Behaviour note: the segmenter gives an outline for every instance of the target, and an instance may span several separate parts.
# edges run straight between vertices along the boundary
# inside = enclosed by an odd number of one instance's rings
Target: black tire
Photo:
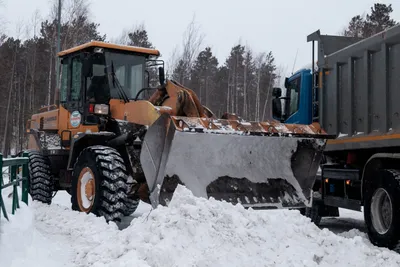
[[[41,202],[47,204],[51,204],[52,199],[53,187],[53,179],[51,171],[51,164],[49,158],[36,151],[29,151],[28,156],[29,160],[28,165],[30,189],[30,194],[33,200]]]
[[[125,200],[126,209],[123,211],[123,215],[126,216],[128,216],[135,212],[140,202],[140,199],[135,195],[127,195],[126,199]],[[129,176],[128,181],[129,189],[127,190],[131,190],[131,187],[135,185],[136,184],[133,178]]]
[[[112,148],[104,146],[92,146],[83,150],[78,157],[74,166],[71,193],[71,197],[72,209],[88,213],[92,213],[98,216],[103,216],[108,221],[120,221],[129,206],[126,205],[127,193],[128,188],[127,181],[127,174],[125,164],[118,151]],[[82,186],[78,188],[86,173],[94,175],[90,185],[88,191],[95,193],[89,205],[84,205],[85,196],[82,196],[81,190]],[[85,195],[87,190],[85,185]]]
[[[321,221],[321,217],[319,214],[320,205],[313,202],[312,206],[310,207],[306,207],[305,210],[305,216],[311,219],[311,223],[312,222],[317,226],[319,226]]]
[[[364,218],[367,228],[370,241],[375,245],[380,247],[384,247],[397,250],[399,248],[400,232],[400,171],[392,169],[385,170],[376,171],[377,176],[372,182],[366,190],[364,194]],[[386,219],[391,217],[393,219]],[[384,204],[390,204],[385,206]]]
[[[126,209],[123,212],[123,214],[124,216],[128,216],[135,212],[138,206],[140,201],[139,199],[135,199],[127,197],[125,200]]]

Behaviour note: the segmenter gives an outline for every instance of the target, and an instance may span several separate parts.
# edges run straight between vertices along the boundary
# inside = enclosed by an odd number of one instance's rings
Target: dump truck
[[[307,36],[307,42],[312,42],[312,69],[302,69],[285,79],[285,94],[281,88],[273,89],[275,97],[272,104],[273,117],[283,123],[305,124],[318,122],[327,133],[337,137],[327,141],[320,167],[320,172],[313,187],[313,205],[301,211],[318,225],[322,217],[339,216],[339,208],[354,210],[363,212],[369,238],[374,245],[400,250],[400,107],[397,103],[400,99],[399,81],[400,73],[400,26],[398,25],[367,38],[359,38],[329,35],[322,35],[319,30]],[[317,63],[315,63],[315,48],[317,48]]]
[[[104,216],[107,221],[117,221],[135,211],[141,200],[155,207],[168,204],[178,184],[185,186],[197,197],[211,198],[258,209],[267,208],[297,208],[311,206],[311,190],[326,141],[329,137],[316,122],[308,125],[284,124],[274,120],[261,122],[245,121],[235,114],[226,114],[221,118],[216,118],[212,111],[201,104],[194,91],[173,80],[165,79],[163,62],[159,50],[94,41],[58,52],[61,64],[60,87],[57,92],[55,104],[42,108],[28,120],[28,138],[30,194],[35,201],[51,204],[55,191],[66,190],[71,196],[71,205],[73,210]],[[160,85],[151,87],[150,83],[155,72]]]

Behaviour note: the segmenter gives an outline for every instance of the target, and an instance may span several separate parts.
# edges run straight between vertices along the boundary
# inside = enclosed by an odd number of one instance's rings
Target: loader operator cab
[[[127,102],[143,98],[145,89],[149,89],[150,79],[155,78],[148,75],[155,72],[148,69],[162,65],[159,76],[164,78],[163,69],[164,62],[155,58],[159,56],[159,50],[138,47],[117,45],[100,42],[91,42],[86,44],[79,46],[60,52],[61,64],[60,103],[62,106],[71,112],[78,110],[83,114],[87,113],[87,110],[96,105],[108,105],[110,99],[120,99]]]

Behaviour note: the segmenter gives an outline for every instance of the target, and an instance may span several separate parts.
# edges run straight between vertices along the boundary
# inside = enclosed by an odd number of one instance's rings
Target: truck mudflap
[[[195,196],[207,198],[211,197],[247,207],[258,208],[299,208],[311,205],[312,188],[326,142],[330,137],[319,128],[318,124],[308,125],[301,125],[283,124],[276,122],[248,122],[233,120],[218,120],[206,118],[195,118],[172,116],[164,114],[149,127],[145,136],[140,159],[150,192],[150,199],[153,206],[166,205],[171,198],[177,185],[182,184],[192,191]]]

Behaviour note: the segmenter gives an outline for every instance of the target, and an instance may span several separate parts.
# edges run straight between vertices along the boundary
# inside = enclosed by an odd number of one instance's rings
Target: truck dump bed
[[[318,67],[323,76],[320,80],[319,108],[320,122],[323,128],[330,134],[338,135],[337,139],[329,140],[325,151],[349,150],[367,148],[400,147],[400,25],[366,39],[359,41],[352,38],[319,35],[319,31],[309,36],[307,41],[319,41]]]

